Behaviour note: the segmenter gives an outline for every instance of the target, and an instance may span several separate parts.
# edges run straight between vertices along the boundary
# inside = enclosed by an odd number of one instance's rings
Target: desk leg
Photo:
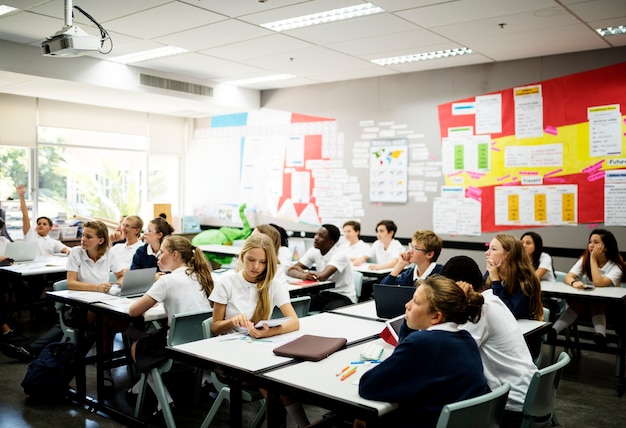
[[[242,383],[240,379],[230,379],[228,382],[230,386],[231,390],[230,397],[230,428],[242,428]]]

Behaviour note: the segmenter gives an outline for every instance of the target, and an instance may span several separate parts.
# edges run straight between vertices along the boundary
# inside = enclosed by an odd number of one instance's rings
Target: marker
[[[340,379],[342,381],[343,381],[349,377],[356,372],[357,368],[357,366],[354,366],[354,367],[345,373]]]
[[[356,361],[349,363],[352,365],[358,364],[373,363],[381,363],[384,361],[382,360],[364,360],[362,361]]]
[[[347,370],[350,368],[350,365],[347,366],[340,371],[340,372],[336,374],[336,376],[340,376],[341,375]]]

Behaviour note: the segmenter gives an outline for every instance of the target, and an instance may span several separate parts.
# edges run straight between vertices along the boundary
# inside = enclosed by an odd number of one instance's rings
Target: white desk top
[[[377,316],[376,312],[375,301],[373,300],[369,300],[367,301],[338,308],[329,312],[346,315],[368,319],[373,320],[382,321],[386,320]]]
[[[361,272],[365,276],[370,276],[383,277],[389,274],[393,269],[394,268],[389,268],[373,270],[370,269],[370,264],[363,264],[359,266],[352,266],[353,270]]]
[[[128,309],[135,299],[126,298],[103,293],[88,291],[66,290],[48,292],[47,294],[53,296],[57,296],[64,299],[74,300],[83,303],[95,305],[101,308],[104,308],[114,312],[122,313],[128,315]],[[162,319],[166,317],[165,311],[163,305],[159,303],[148,310],[143,317],[145,321],[150,321]]]
[[[34,261],[24,262],[15,262],[13,265],[0,267],[0,269],[16,274],[24,276],[28,276],[46,274],[66,272],[67,256],[65,255],[53,255],[55,256],[36,257]]]
[[[217,254],[224,255],[238,256],[242,248],[243,247],[229,245],[209,244],[199,245],[197,246],[205,253]]]
[[[381,322],[386,320],[377,317],[376,312],[375,303],[373,299],[368,301],[335,309],[330,312],[337,314],[341,314],[345,316],[349,316],[381,321]],[[547,322],[527,319],[519,319],[518,322],[523,334],[525,335],[547,324]]]
[[[233,368],[250,373],[257,373],[283,364],[292,361],[291,358],[276,356],[272,349],[306,334],[334,337],[345,337],[349,344],[377,335],[382,331],[382,324],[378,322],[360,319],[329,313],[321,313],[300,319],[300,330],[286,334],[256,341],[250,340],[239,334],[224,335],[172,347],[172,349],[224,366]]]
[[[358,382],[360,378],[373,364],[350,365],[351,362],[359,361],[362,348],[372,342],[368,342],[339,351],[318,362],[303,362],[267,372],[263,376],[303,390],[307,392],[316,394],[336,400],[375,409],[379,416],[389,412],[397,408],[397,404],[368,400],[360,397],[358,393]],[[377,339],[373,342],[380,345],[385,349],[381,359],[385,359],[393,353],[394,347],[381,339]],[[335,375],[348,365],[352,367],[356,366],[357,370],[354,374],[342,381],[340,376]]]
[[[585,290],[572,287],[562,282],[554,282],[542,281],[541,286],[542,292],[571,296],[576,296],[593,297],[605,299],[626,300],[626,288],[622,287],[597,287],[591,290]]]

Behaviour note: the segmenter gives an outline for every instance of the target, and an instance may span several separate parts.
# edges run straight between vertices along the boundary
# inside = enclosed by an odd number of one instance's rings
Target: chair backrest
[[[62,280],[60,280],[54,283],[53,286],[53,290],[56,291],[67,290],[68,288],[68,284],[66,279]],[[59,302],[55,302],[55,307],[59,310],[63,307],[63,303]]]
[[[363,274],[364,273],[354,270],[353,271],[353,277],[355,288],[356,295],[357,299],[360,298],[362,292]]]
[[[552,414],[556,398],[556,394],[561,374],[563,369],[570,361],[569,355],[565,352],[561,352],[555,363],[540,370],[534,374],[531,380],[522,410],[524,417],[544,417]]]
[[[567,273],[568,272],[559,271],[555,271],[555,276],[556,282],[563,282]]]
[[[202,321],[203,338],[209,338],[213,336],[211,329],[212,327],[212,317],[210,317]]]
[[[212,316],[212,310],[189,313],[173,314],[168,339],[168,344],[171,346],[190,342],[200,340],[204,338],[204,332],[202,322]]]
[[[310,296],[299,296],[301,297],[291,298],[291,303],[295,311],[298,318],[306,317],[309,313],[311,298]],[[275,306],[271,315],[272,320],[273,319],[282,317],[283,315],[279,308]]]
[[[488,393],[480,396],[445,405],[441,412],[437,423],[436,428],[449,428],[453,427],[474,428],[495,428],[500,426],[504,413],[505,407],[509,392],[511,387],[509,383],[504,383],[503,385]]]

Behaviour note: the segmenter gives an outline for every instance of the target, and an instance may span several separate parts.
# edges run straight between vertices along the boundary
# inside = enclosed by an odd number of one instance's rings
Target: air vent
[[[192,94],[213,97],[213,88],[211,87],[195,84],[187,82],[163,78],[145,74],[140,74],[140,84],[146,86]]]

